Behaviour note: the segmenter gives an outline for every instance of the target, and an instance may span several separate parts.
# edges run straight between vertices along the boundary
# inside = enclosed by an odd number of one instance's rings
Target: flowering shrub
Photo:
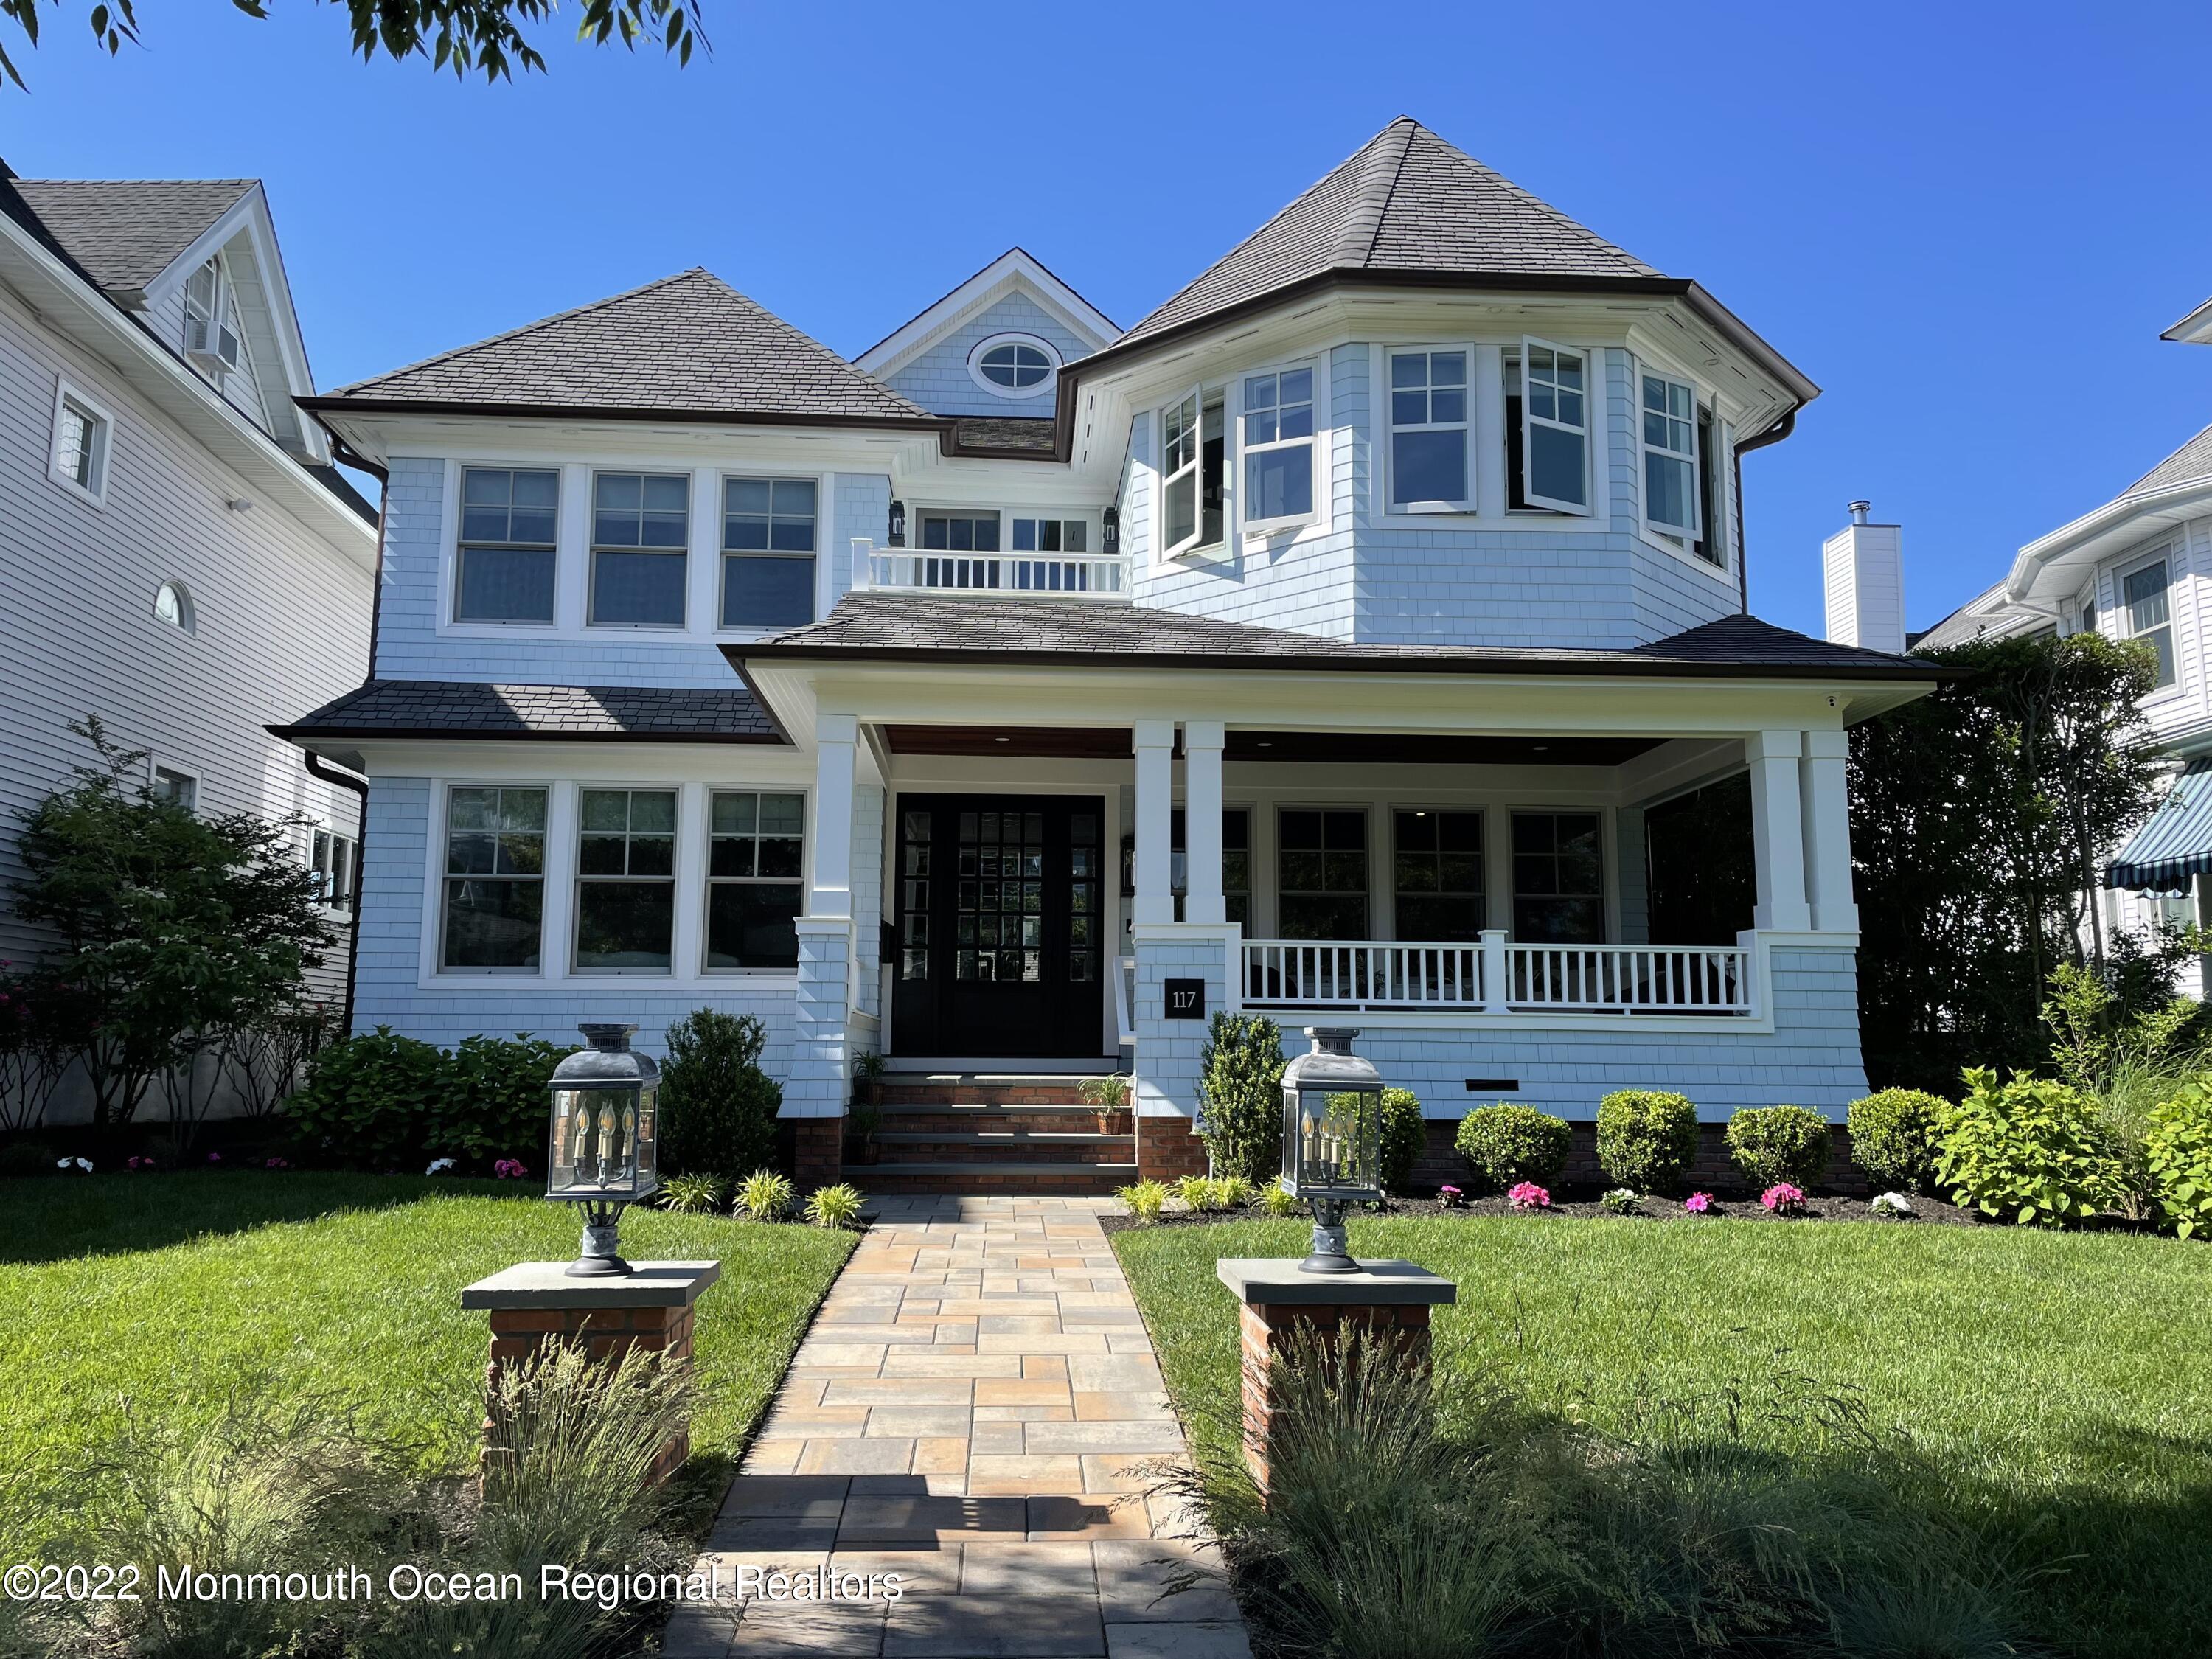
[[[270,1157],[265,1160],[264,1168],[270,1170],[289,1170],[291,1166],[287,1159],[281,1157]]]
[[[1516,1209],[1536,1210],[1550,1208],[1552,1201],[1548,1190],[1534,1182],[1524,1181],[1515,1185],[1508,1190],[1506,1195],[1510,1205]]]
[[[526,1178],[529,1172],[525,1164],[520,1159],[503,1158],[495,1162],[493,1167],[494,1178],[503,1180]]]
[[[1893,1190],[1880,1194],[1869,1201],[1869,1208],[1877,1214],[1908,1217],[1915,1213],[1911,1202],[1903,1193]]]
[[[1683,1201],[1683,1208],[1687,1213],[1702,1215],[1710,1212],[1712,1202],[1712,1195],[1708,1192],[1696,1191]]]
[[[210,1152],[207,1155],[207,1163],[211,1166],[220,1166],[223,1161],[220,1153],[216,1152]]]
[[[1464,1194],[1462,1189],[1455,1185],[1446,1183],[1438,1188],[1438,1199],[1444,1207],[1462,1207],[1464,1203]]]
[[[134,1155],[126,1159],[126,1168],[131,1170],[152,1170],[158,1167],[157,1162],[153,1157]]]
[[[1608,1190],[1602,1194],[1600,1201],[1607,1211],[1618,1215],[1629,1215],[1637,1209],[1638,1195],[1632,1188],[1619,1187]]]
[[[91,1173],[94,1168],[91,1161],[82,1157],[73,1158],[64,1158],[58,1160],[56,1168],[65,1173]]]
[[[1784,1182],[1772,1184],[1762,1193],[1759,1202],[1770,1212],[1778,1215],[1792,1215],[1803,1213],[1806,1207],[1806,1195],[1802,1189],[1790,1182]]]
[[[434,1176],[449,1173],[456,1167],[456,1159],[448,1157],[434,1159],[425,1169],[425,1176]]]

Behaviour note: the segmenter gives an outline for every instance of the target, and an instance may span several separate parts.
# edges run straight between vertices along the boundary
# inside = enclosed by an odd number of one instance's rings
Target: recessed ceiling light
[[[1000,744],[1006,744],[1011,742],[1011,737],[1001,735],[994,738],[994,741]]]
[[[1550,745],[1542,744],[1534,744],[1534,752],[1548,752]]]
[[[1257,742],[1255,746],[1263,749],[1271,748],[1274,745],[1271,740],[1261,740]]]

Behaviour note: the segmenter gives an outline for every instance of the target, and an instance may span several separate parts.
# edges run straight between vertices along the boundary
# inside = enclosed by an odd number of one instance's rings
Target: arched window
[[[1027,334],[1001,334],[983,340],[969,356],[969,374],[985,390],[1003,397],[1028,397],[1038,394],[1048,385],[1059,366],[1059,355],[1047,341]]]
[[[190,634],[196,629],[193,605],[188,592],[181,582],[167,581],[160,586],[154,604],[154,614],[157,620]]]

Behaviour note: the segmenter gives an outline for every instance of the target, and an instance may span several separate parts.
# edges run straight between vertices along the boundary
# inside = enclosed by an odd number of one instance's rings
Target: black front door
[[[1103,1052],[1103,988],[1109,958],[1104,933],[1101,800],[1096,798],[902,794],[898,805],[897,955],[891,1042],[895,1053],[915,1055],[990,1058],[1097,1056]]]

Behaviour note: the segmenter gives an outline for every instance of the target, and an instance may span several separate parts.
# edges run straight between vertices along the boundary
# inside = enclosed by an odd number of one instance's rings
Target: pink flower
[[[526,1167],[520,1159],[502,1158],[495,1162],[493,1167],[493,1173],[495,1178],[503,1180],[526,1178],[528,1173]]]
[[[1438,1198],[1446,1207],[1458,1207],[1462,1204],[1463,1194],[1462,1190],[1455,1185],[1444,1184],[1438,1188]]]
[[[280,1157],[272,1157],[266,1159],[265,1169],[279,1170],[289,1169],[289,1161]]]
[[[1692,1214],[1705,1214],[1710,1211],[1712,1201],[1712,1195],[1701,1190],[1692,1193],[1684,1202],[1684,1211]]]
[[[1516,1209],[1538,1210],[1551,1208],[1552,1200],[1547,1190],[1534,1182],[1523,1181],[1510,1188],[1506,1195],[1510,1204]]]
[[[219,1152],[211,1152],[208,1154],[207,1160],[210,1164],[216,1164],[222,1162],[222,1157]]]
[[[1789,1182],[1781,1182],[1770,1187],[1761,1196],[1760,1202],[1767,1210],[1777,1214],[1796,1214],[1803,1212],[1806,1204],[1806,1195],[1801,1188]]]

